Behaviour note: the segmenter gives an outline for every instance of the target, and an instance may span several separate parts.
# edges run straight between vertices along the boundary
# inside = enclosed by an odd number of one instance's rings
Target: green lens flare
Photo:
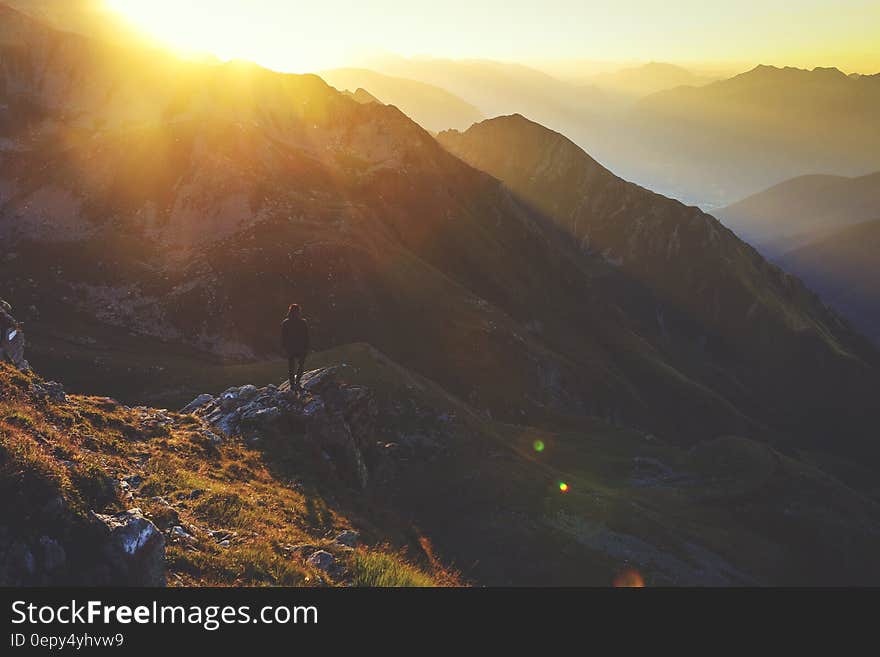
[[[544,451],[545,447],[545,443],[543,441],[539,440],[535,440],[533,444],[533,447],[536,452],[540,452]]]

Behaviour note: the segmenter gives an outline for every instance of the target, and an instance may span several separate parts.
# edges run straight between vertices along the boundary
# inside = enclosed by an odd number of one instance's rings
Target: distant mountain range
[[[354,91],[359,88],[367,90],[383,103],[394,105],[423,127],[434,132],[450,128],[465,128],[485,118],[480,111],[475,107],[442,88],[412,80],[384,75],[366,69],[347,68],[321,71],[320,76],[331,85],[340,89]]]
[[[651,62],[646,64],[598,74],[590,79],[592,83],[600,89],[634,99],[641,98],[659,92],[681,86],[703,86],[719,78],[699,74],[682,67],[667,63],[659,62]]]
[[[779,259],[781,265],[801,278],[821,295],[825,300],[853,322],[856,327],[871,338],[880,346],[880,218],[872,221],[847,226],[782,255]]]
[[[880,231],[876,220],[880,215],[880,171],[869,175],[851,178],[826,175],[809,175],[792,179],[717,211],[716,215],[730,228],[784,268],[800,277],[821,294],[822,298],[849,319],[860,330],[877,342],[880,337],[880,285]]]
[[[684,87],[663,91],[643,99],[627,120],[620,152],[611,163],[624,176],[688,199],[704,199],[703,204],[725,204],[795,176],[823,172],[849,176],[864,175],[880,167],[880,76],[848,76],[836,69],[807,70],[761,66],[739,76],[700,87]]]
[[[448,90],[479,109],[487,117],[518,112],[544,124],[560,130],[576,125],[587,126],[608,112],[609,97],[595,86],[565,82],[543,72],[520,64],[475,59],[459,60],[432,58],[407,58],[390,55],[367,58],[362,66],[389,75],[415,80]]]
[[[619,175],[710,210],[789,178],[821,171],[848,176],[861,175],[880,168],[880,131],[876,109],[880,100],[880,75],[846,75],[835,69],[808,70],[762,66],[732,78],[715,81],[670,64],[654,63],[590,77],[590,85],[565,82],[524,66],[492,62],[385,57],[371,60],[365,65],[387,74],[420,81],[448,90],[488,116],[518,113],[569,136]]]
[[[770,257],[778,256],[826,235],[830,235],[847,226],[867,221],[880,216],[880,172],[854,178],[826,175],[807,175],[791,179],[718,210],[714,214],[739,235]]]

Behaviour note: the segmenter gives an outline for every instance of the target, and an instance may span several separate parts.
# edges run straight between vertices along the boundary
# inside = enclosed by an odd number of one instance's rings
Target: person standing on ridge
[[[309,348],[309,328],[307,323],[301,315],[299,304],[290,304],[286,318],[281,323],[281,336],[282,348],[288,356],[288,363],[289,381],[291,389],[298,388],[303,371],[305,358]]]

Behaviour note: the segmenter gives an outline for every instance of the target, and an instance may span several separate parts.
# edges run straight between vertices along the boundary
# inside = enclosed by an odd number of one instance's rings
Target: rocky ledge
[[[256,447],[271,436],[283,435],[300,438],[334,465],[342,478],[355,487],[366,488],[370,480],[370,472],[382,458],[383,445],[375,440],[378,410],[374,397],[366,387],[343,383],[340,375],[345,366],[333,366],[304,373],[300,389],[292,390],[287,382],[280,386],[270,385],[261,388],[251,385],[229,388],[217,397],[203,393],[180,411],[184,413],[192,413],[206,422],[215,433],[208,436],[213,442],[233,437],[241,437],[248,445]]]
[[[166,582],[165,569],[165,538],[158,528],[136,508],[112,515],[104,515],[90,512],[84,524],[64,513],[63,504],[59,498],[56,508],[41,510],[43,519],[54,516],[53,522],[44,522],[47,533],[27,540],[18,532],[0,526],[0,584],[7,586],[91,585],[96,586],[164,586]]]
[[[12,307],[5,301],[0,298],[0,361],[8,361],[21,370],[26,370],[30,367],[24,356],[25,346],[24,333],[20,324],[12,315]]]

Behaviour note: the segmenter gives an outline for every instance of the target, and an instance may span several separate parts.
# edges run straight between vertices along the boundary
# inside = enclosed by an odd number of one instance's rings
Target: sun
[[[190,0],[184,3],[177,0],[104,0],[107,9],[121,17],[146,37],[180,54],[187,55],[210,54],[222,60],[246,59],[276,70],[288,72],[313,72],[336,65],[336,59],[340,57],[319,33],[291,34],[291,26],[308,20],[308,14],[298,7],[296,23],[291,22],[292,7],[301,3],[263,1],[258,3],[244,0]]]

